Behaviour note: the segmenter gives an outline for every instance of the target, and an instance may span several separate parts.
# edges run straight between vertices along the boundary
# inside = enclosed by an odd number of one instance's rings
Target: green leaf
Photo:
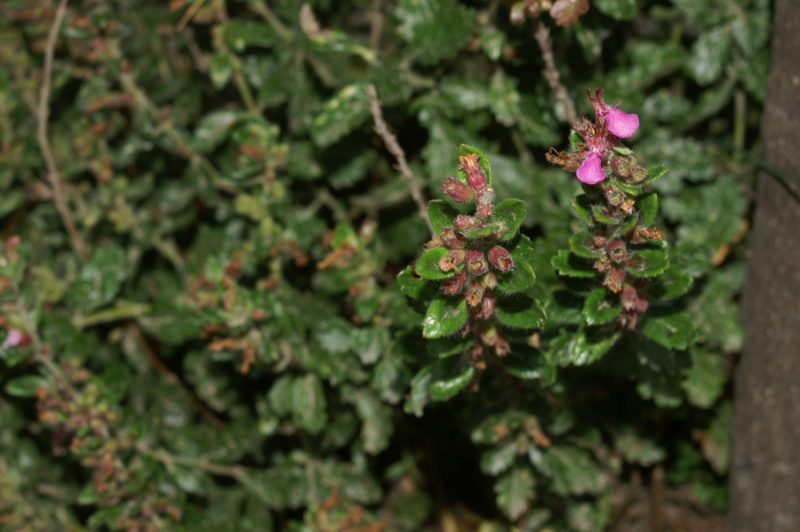
[[[423,321],[423,336],[427,339],[434,339],[449,336],[456,333],[467,323],[468,313],[466,302],[462,299],[446,298],[442,296],[437,296],[430,304]]]
[[[654,277],[660,275],[666,271],[669,266],[669,258],[667,252],[663,250],[640,250],[633,253],[631,258],[625,270],[632,275],[639,277]]]
[[[276,33],[269,25],[262,22],[258,22],[246,20],[231,19],[223,24],[222,29],[222,33],[229,46],[238,52],[242,52],[249,47],[272,47],[278,40]]]
[[[663,301],[668,301],[676,299],[687,293],[693,285],[693,279],[690,275],[671,265],[654,283],[650,283],[647,287],[648,294],[657,299]]]
[[[471,382],[475,374],[475,369],[468,360],[460,361],[456,364],[441,365],[440,368],[448,368],[441,371],[435,372],[432,378],[430,386],[430,394],[432,399],[436,401],[445,401],[455,396]],[[455,359],[447,359],[448,362]]]
[[[221,110],[206,114],[195,130],[192,141],[194,149],[200,153],[204,154],[209,153],[226,140],[239,120],[243,117],[242,113],[237,111]]]
[[[696,330],[692,318],[687,313],[681,312],[659,316],[648,316],[643,325],[641,330],[644,335],[665,347],[672,349],[686,349],[694,340],[696,336]]]
[[[507,241],[513,239],[516,235],[525,217],[527,207],[524,201],[516,199],[506,199],[499,203],[495,208],[492,220],[500,223],[503,229],[501,232],[501,240]]]
[[[567,277],[586,278],[592,278],[598,273],[591,268],[591,266],[566,250],[559,250],[557,255],[552,258],[551,263],[559,274]]]
[[[431,401],[430,390],[430,386],[436,364],[432,363],[424,367],[415,375],[410,384],[411,388],[409,396],[404,405],[404,411],[408,414],[422,417],[425,406]]]
[[[68,289],[67,296],[68,302],[83,311],[91,311],[103,306],[112,301],[119,290],[127,275],[126,258],[124,249],[114,246],[104,246],[96,249],[93,253],[89,261],[82,266],[77,278]]]
[[[701,85],[707,85],[718,79],[726,66],[730,64],[731,32],[727,25],[710,30],[702,32],[694,44],[687,65],[688,71],[694,80]]]
[[[520,96],[514,78],[505,75],[501,69],[497,69],[492,77],[489,92],[489,103],[492,111],[497,121],[501,124],[507,127],[513,126],[517,121],[521,114],[520,109]]]
[[[328,101],[314,118],[310,128],[310,132],[315,143],[321,147],[328,147],[336,142],[364,123],[369,116],[369,103],[366,83],[356,82],[344,87]]]
[[[603,255],[603,251],[594,247],[594,235],[587,231],[581,231],[570,236],[568,243],[571,252],[579,257],[591,259],[597,259]]]
[[[544,310],[538,301],[526,297],[522,297],[507,301],[502,302],[496,309],[495,314],[499,322],[506,327],[517,329],[535,329],[544,327],[546,315]]]
[[[573,212],[585,225],[590,226],[594,225],[594,221],[591,212],[591,203],[589,197],[583,194],[576,197],[571,204]]]
[[[400,0],[394,13],[399,22],[398,31],[406,42],[406,56],[417,59],[421,64],[431,65],[443,60],[455,57],[459,52],[471,39],[477,28],[474,11],[453,0]]]
[[[483,452],[480,461],[480,469],[486,474],[496,476],[502,473],[511,467],[517,455],[517,443],[513,440],[502,445]]]
[[[486,175],[488,186],[492,187],[494,182],[492,169],[489,160],[484,153],[484,152],[477,148],[464,144],[460,144],[458,148],[458,155],[463,156],[473,154],[478,155],[478,162],[482,172]],[[467,182],[466,176],[462,169],[458,169],[458,173],[459,177],[463,182]]]
[[[653,192],[640,196],[635,203],[639,210],[639,220],[642,226],[648,227],[652,225],[655,220],[658,210],[658,195]]]
[[[428,203],[428,213],[436,235],[440,235],[443,228],[453,225],[453,221],[458,213],[449,205],[443,200],[433,200]]]
[[[388,446],[394,427],[392,417],[393,413],[391,408],[381,402],[372,390],[347,387],[343,391],[343,396],[345,400],[355,405],[357,414],[362,421],[361,440],[367,453],[374,455],[382,451]]]
[[[550,360],[561,366],[578,365],[576,366],[592,364],[604,356],[616,343],[620,336],[619,332],[601,331],[589,331],[582,328],[577,331],[563,330],[560,335],[552,340],[547,350],[547,355]]]
[[[289,414],[292,410],[293,400],[293,393],[294,377],[291,375],[281,375],[272,385],[268,394],[268,399],[271,407],[277,415],[282,416]]]
[[[423,292],[428,284],[425,280],[415,276],[412,266],[408,266],[398,274],[397,279],[400,290],[403,295],[412,299],[418,299],[422,296]]]
[[[609,225],[616,225],[620,223],[623,219],[612,216],[608,213],[607,208],[601,205],[593,205],[591,208],[592,218],[596,221],[602,224]]]
[[[235,66],[235,62],[233,57],[229,53],[213,53],[209,62],[209,74],[213,84],[216,89],[220,89],[227,85],[233,74]]]
[[[498,273],[498,291],[508,294],[524,292],[535,284],[536,277],[533,268],[529,263],[530,249],[530,241],[525,237],[527,243],[520,243],[511,253],[514,264],[513,271],[506,273]]]
[[[541,352],[528,346],[515,346],[511,353],[504,359],[503,364],[504,368],[512,375],[523,380],[539,380],[543,385],[547,386],[556,383],[557,367],[544,357]]]
[[[725,402],[719,409],[716,416],[709,427],[700,440],[703,455],[710,464],[716,473],[723,474],[727,472],[730,459],[731,429],[733,422],[733,405],[729,402]]]
[[[706,409],[711,408],[718,398],[722,395],[728,375],[725,360],[722,355],[694,345],[690,350],[692,364],[687,373],[683,382],[683,387],[687,394],[688,401],[695,406]]]
[[[733,24],[732,29],[733,37],[741,50],[748,56],[752,56],[767,44],[769,36],[769,27],[770,25],[768,8],[759,10],[743,12],[737,17]]]
[[[453,337],[448,337],[429,340],[426,344],[427,350],[430,354],[439,358],[446,358],[455,355],[464,353],[468,346],[472,343],[473,339],[468,337],[467,338]]]
[[[602,12],[609,16],[618,20],[631,20],[637,15],[638,9],[637,0],[593,0],[592,5]]]
[[[609,301],[609,291],[605,288],[599,288],[592,291],[586,299],[582,312],[588,325],[600,325],[614,320],[621,312],[621,304],[617,301]]]
[[[439,268],[439,261],[449,253],[449,249],[442,247],[434,247],[426,250],[415,263],[415,271],[422,279],[431,280],[439,280],[446,279],[455,275],[456,271],[444,272]]]
[[[642,184],[649,185],[659,180],[663,177],[668,173],[668,168],[664,166],[655,166],[647,169],[647,173],[648,177]]]
[[[607,486],[608,481],[599,465],[586,450],[570,445],[551,446],[546,450],[544,459],[540,467],[543,471],[552,481],[554,491],[561,495],[576,495],[595,494],[600,492]]]
[[[528,468],[521,467],[516,467],[496,482],[495,487],[495,492],[497,495],[497,503],[499,507],[507,517],[513,521],[519,518],[529,507],[530,502],[533,498],[534,494],[534,480]]]
[[[7,382],[5,386],[5,392],[14,397],[29,398],[36,397],[37,388],[38,389],[46,386],[47,382],[43,377],[36,375],[30,375],[26,376],[18,377]]]
[[[322,384],[317,376],[313,374],[308,374],[303,377],[294,380],[292,387],[292,404],[293,420],[302,428],[313,434],[320,432],[324,429],[327,421],[327,404]]]
[[[649,467],[663,461],[666,456],[665,450],[657,444],[654,440],[643,437],[630,428],[626,428],[614,434],[614,446],[624,460],[630,463],[634,463],[645,467]]]

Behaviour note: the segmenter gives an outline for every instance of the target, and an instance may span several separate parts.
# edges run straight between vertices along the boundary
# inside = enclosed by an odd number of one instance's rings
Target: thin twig
[[[373,0],[371,9],[369,14],[370,24],[370,48],[377,53],[380,48],[384,23],[384,17],[382,11],[382,0]]]
[[[374,85],[368,86],[368,94],[370,102],[370,109],[374,122],[374,128],[376,132],[382,139],[387,149],[395,158],[397,162],[397,166],[403,178],[408,182],[412,196],[418,208],[420,215],[433,236],[434,230],[427,212],[427,206],[423,195],[421,183],[413,173],[408,165],[405,153],[394,134],[390,132],[384,120],[377,91]]]
[[[549,29],[541,20],[537,20],[534,36],[539,46],[545,65],[544,73],[551,90],[555,97],[562,107],[564,116],[571,125],[577,124],[578,119],[574,105],[564,85],[562,84],[560,75],[555,63]]]
[[[69,237],[72,247],[81,259],[86,260],[89,254],[85,243],[77,230],[71,213],[67,205],[64,190],[62,186],[62,177],[57,167],[48,138],[48,124],[50,109],[49,103],[52,79],[52,73],[54,53],[58,35],[66,13],[67,0],[60,0],[48,36],[46,43],[43,76],[36,113],[37,125],[37,140],[47,167],[47,176],[55,206],[61,218]]]

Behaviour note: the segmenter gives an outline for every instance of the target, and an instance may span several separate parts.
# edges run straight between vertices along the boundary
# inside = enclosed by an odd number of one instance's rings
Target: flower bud
[[[460,214],[455,217],[454,224],[456,230],[461,231],[466,231],[473,228],[477,226],[477,220],[470,216]]]
[[[480,337],[482,344],[490,346],[494,346],[498,339],[498,333],[496,328],[492,326],[488,326],[485,330],[481,332]]]
[[[486,293],[483,297],[478,315],[481,319],[488,320],[494,313],[496,302],[495,298],[490,293]]]
[[[466,252],[463,250],[450,250],[447,255],[444,256],[440,259],[438,264],[440,269],[444,272],[449,272],[454,270],[464,263]]]
[[[622,289],[620,296],[620,299],[622,307],[625,311],[632,311],[636,309],[638,302],[638,295],[636,290],[630,285],[625,285]]]
[[[441,231],[440,237],[442,244],[450,249],[463,249],[466,245],[467,241],[462,236],[458,235],[452,227],[444,227]]]
[[[611,269],[606,273],[603,285],[607,287],[611,292],[615,293],[619,293],[622,289],[625,278],[625,271],[622,269]]]
[[[606,248],[609,258],[614,262],[618,264],[623,262],[627,257],[627,252],[625,243],[621,240],[614,240],[609,242]]]
[[[502,272],[510,272],[514,266],[513,259],[510,253],[504,248],[498,245],[491,248],[488,252],[488,258],[490,263],[497,269]]]
[[[476,250],[466,250],[466,257],[467,269],[470,274],[474,276],[479,276],[489,272],[489,265],[482,251]]]
[[[30,337],[25,333],[16,329],[8,329],[7,334],[2,344],[2,347],[7,349],[19,347],[24,347],[30,344]]]
[[[490,272],[483,276],[483,282],[484,286],[488,289],[494,289],[497,285],[497,278],[494,273]]]
[[[461,204],[470,202],[474,200],[475,194],[469,187],[454,177],[448,177],[443,183],[441,187],[444,193],[456,202]]]
[[[474,153],[461,156],[459,158],[462,168],[466,174],[469,186],[476,190],[482,189],[488,183],[487,178],[481,169],[479,162],[479,155]]]
[[[441,290],[444,294],[449,295],[456,295],[462,292],[466,283],[467,277],[466,273],[462,272],[451,278],[444,281],[441,286]]]
[[[622,204],[626,198],[625,194],[620,190],[613,186],[609,186],[604,189],[604,194],[608,203],[609,204],[616,207]]]
[[[468,305],[472,307],[476,307],[480,304],[483,297],[484,291],[484,287],[482,283],[478,280],[473,280],[467,288],[465,299]]]
[[[508,342],[502,336],[498,335],[495,342],[494,346],[495,352],[498,357],[505,357],[511,352],[511,348]]]
[[[483,220],[485,220],[491,217],[494,211],[494,206],[490,203],[479,203],[476,212],[477,217]]]

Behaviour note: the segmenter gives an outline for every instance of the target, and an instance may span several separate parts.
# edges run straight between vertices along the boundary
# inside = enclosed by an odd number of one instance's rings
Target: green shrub
[[[595,530],[646,519],[648,490],[663,494],[663,518],[711,519],[725,511],[731,359],[742,348],[737,301],[742,284],[753,154],[768,62],[769,3],[763,0],[645,2],[634,0],[555,1],[549,14],[540,0],[515,3],[446,0],[110,2],[9,0],[0,7],[0,339],[0,526],[13,530],[111,529],[142,530],[410,530],[484,526],[486,530]],[[602,156],[607,179],[598,185],[580,184],[571,173],[586,159],[591,102],[584,95],[600,86],[607,101],[641,117],[638,133]]]

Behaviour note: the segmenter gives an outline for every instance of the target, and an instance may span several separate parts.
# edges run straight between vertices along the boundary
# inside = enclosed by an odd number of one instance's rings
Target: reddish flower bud
[[[622,191],[617,188],[613,186],[608,187],[604,188],[604,194],[608,203],[613,206],[618,206],[622,204],[626,199],[625,195]]]
[[[465,299],[468,305],[472,307],[476,307],[480,304],[484,294],[484,287],[482,283],[478,280],[473,280],[467,288]]]
[[[16,329],[9,329],[5,338],[2,344],[2,347],[7,349],[19,347],[24,347],[30,344],[30,337],[25,333]]]
[[[458,235],[452,227],[445,227],[441,229],[440,239],[443,245],[451,249],[463,249],[466,245],[467,241],[462,236]]]
[[[615,293],[619,293],[622,289],[625,278],[625,271],[621,269],[612,269],[607,272],[603,283],[611,292]]]
[[[493,346],[495,345],[497,341],[499,336],[496,327],[489,326],[481,333],[480,337],[481,341],[484,345]]]
[[[478,223],[476,219],[470,216],[460,214],[455,217],[454,224],[456,230],[461,231],[465,231],[476,227]]]
[[[609,242],[606,248],[609,258],[614,262],[618,264],[623,262],[627,257],[627,252],[625,243],[621,240],[614,240]]]
[[[486,186],[487,182],[487,178],[481,169],[479,162],[479,156],[476,154],[468,154],[459,157],[461,167],[467,175],[468,183],[473,189],[478,190]]]
[[[485,220],[491,217],[493,213],[494,209],[493,205],[490,203],[480,203],[476,210],[476,214],[480,219]]]
[[[629,285],[625,285],[622,289],[620,296],[621,305],[625,311],[632,311],[637,308],[639,299],[637,291],[633,287]]]
[[[457,179],[453,177],[448,177],[443,183],[441,188],[443,192],[457,203],[467,203],[474,200],[475,194],[468,186]]]
[[[498,335],[494,345],[495,352],[498,357],[505,357],[511,352],[511,348],[508,342],[502,336]]]
[[[513,259],[508,250],[499,245],[491,248],[488,252],[488,257],[490,264],[502,272],[508,272],[512,270],[514,266]]]
[[[466,250],[466,257],[467,269],[470,274],[474,276],[479,276],[489,272],[489,265],[482,251],[476,250]]]
[[[466,283],[467,277],[466,273],[463,272],[451,278],[444,281],[441,286],[441,290],[444,294],[449,295],[456,295],[462,292]]]
[[[464,263],[466,252],[463,250],[452,250],[440,259],[438,264],[440,269],[444,272],[449,272],[455,270],[459,266]]]
[[[495,298],[490,294],[488,293],[484,295],[478,315],[481,319],[488,320],[494,313],[496,302]]]

